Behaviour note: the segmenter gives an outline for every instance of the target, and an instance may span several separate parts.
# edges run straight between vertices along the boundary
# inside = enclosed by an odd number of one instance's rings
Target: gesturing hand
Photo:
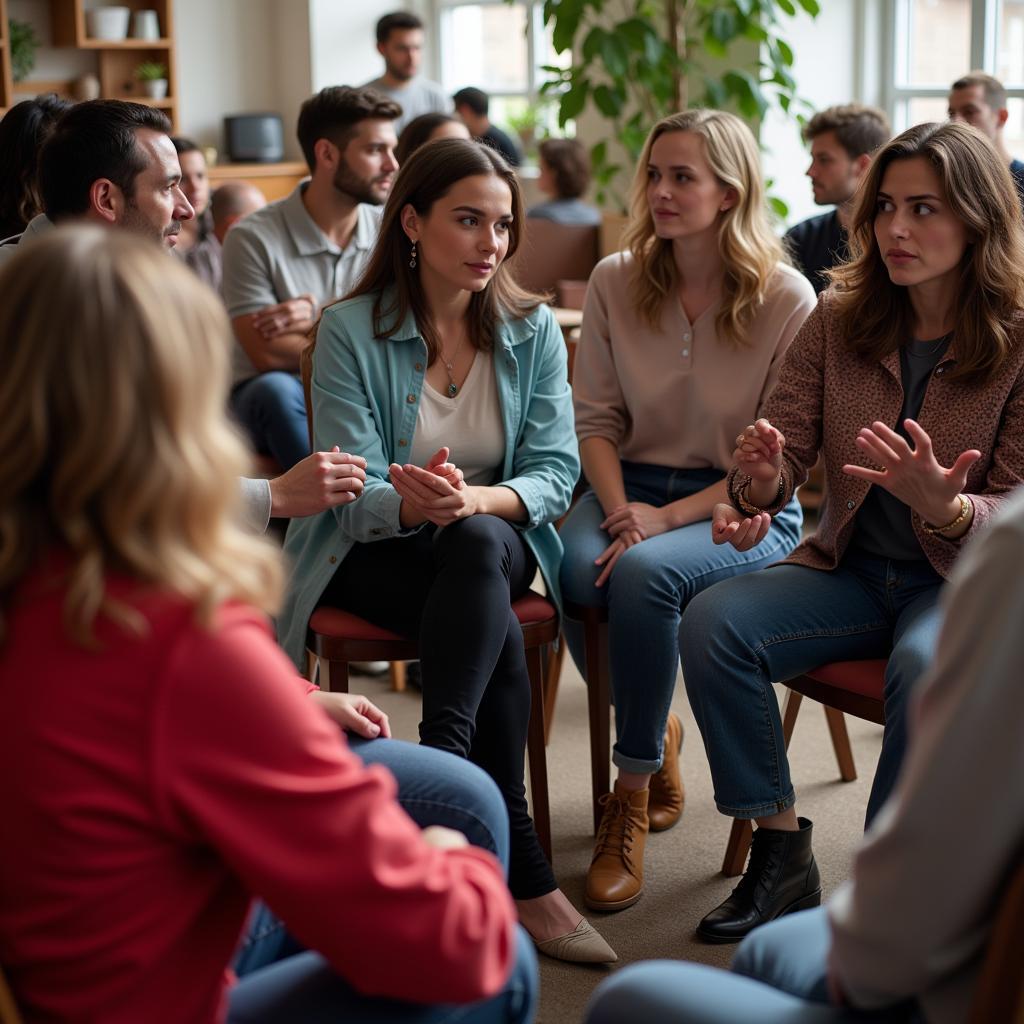
[[[753,480],[777,484],[782,462],[782,452],[785,445],[785,436],[766,419],[762,418],[744,428],[736,439],[736,447],[733,454],[735,465]]]
[[[628,531],[637,534],[643,539],[653,537],[668,531],[670,527],[665,509],[640,502],[629,502],[613,509],[601,524],[601,528],[615,538]]]
[[[609,579],[616,564],[620,557],[629,547],[641,542],[644,538],[637,532],[633,530],[624,530],[615,537],[609,545],[595,561],[595,565],[604,567],[595,582],[595,587],[601,587]]]
[[[949,522],[957,516],[961,506],[956,496],[964,490],[969,469],[982,456],[979,450],[967,450],[960,454],[951,468],[944,468],[936,460],[929,435],[915,420],[907,419],[904,424],[915,446],[913,450],[902,436],[880,421],[861,429],[855,442],[862,452],[883,468],[879,470],[848,464],[843,467],[843,473],[882,487],[916,512],[928,523],[939,525]]]
[[[772,517],[767,513],[761,513],[752,517],[745,516],[728,503],[720,503],[715,505],[712,516],[712,539],[715,544],[729,543],[739,551],[746,551],[758,545],[768,533]]]

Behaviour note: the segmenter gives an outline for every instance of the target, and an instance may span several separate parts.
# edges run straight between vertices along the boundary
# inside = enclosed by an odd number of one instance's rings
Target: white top
[[[409,462],[422,467],[443,445],[450,449],[449,460],[462,470],[468,485],[488,485],[493,483],[502,464],[505,450],[505,434],[497,388],[492,353],[478,351],[464,383],[454,398],[438,393],[428,382],[424,382]]]

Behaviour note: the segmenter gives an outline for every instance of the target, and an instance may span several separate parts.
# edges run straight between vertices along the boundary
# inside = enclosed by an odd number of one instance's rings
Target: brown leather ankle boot
[[[654,832],[670,829],[679,819],[684,806],[685,792],[681,779],[679,765],[679,756],[683,739],[683,727],[678,715],[669,713],[664,742],[664,753],[662,768],[651,777],[648,807],[650,830]]]
[[[604,809],[598,832],[593,859],[587,876],[585,900],[589,908],[606,911],[620,910],[630,906],[639,899],[643,889],[643,857],[648,828],[648,789],[633,791],[623,788],[616,782],[614,791],[602,798]]]

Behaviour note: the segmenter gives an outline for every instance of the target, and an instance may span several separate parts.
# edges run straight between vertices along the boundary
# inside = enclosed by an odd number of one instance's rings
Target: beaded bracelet
[[[931,535],[944,534],[962,524],[967,518],[973,507],[969,498],[961,493],[956,496],[960,503],[960,512],[953,520],[942,526],[935,526],[927,522],[922,519],[922,524],[924,531]]]

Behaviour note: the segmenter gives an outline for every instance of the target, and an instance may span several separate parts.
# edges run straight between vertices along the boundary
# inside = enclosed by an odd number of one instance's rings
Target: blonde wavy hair
[[[0,610],[0,642],[8,628],[7,610],[19,585],[54,551],[69,557],[64,624],[71,638],[86,646],[95,645],[94,622],[101,613],[138,634],[145,630],[141,615],[106,595],[105,579],[119,572],[195,603],[198,620],[208,626],[221,602],[236,598],[272,613],[277,607],[284,579],[279,556],[268,542],[244,530],[238,479],[249,463],[245,447],[224,413],[232,332],[217,297],[161,248],[123,232],[78,227],[57,229],[27,246],[0,271],[0,337],[4,352],[0,389]]]
[[[789,262],[770,225],[757,145],[747,125],[735,115],[718,110],[694,109],[668,116],[655,125],[644,144],[631,191],[631,218],[623,242],[635,260],[630,290],[635,310],[651,327],[658,327],[663,303],[678,284],[671,240],[658,239],[647,196],[648,168],[654,143],[666,132],[692,132],[703,139],[706,159],[719,182],[736,190],[736,204],[720,214],[718,233],[719,250],[725,267],[721,305],[715,321],[719,335],[736,343],[745,343],[747,325],[765,299],[767,291],[779,263]]]
[[[880,360],[914,335],[914,316],[907,289],[892,283],[874,229],[879,194],[886,171],[895,161],[922,158],[936,171],[948,209],[967,227],[969,241],[962,258],[955,287],[953,343],[957,364],[948,377],[983,382],[999,369],[1020,337],[1021,312],[1024,308],[1024,232],[1018,195],[1008,166],[988,139],[971,126],[948,122],[921,124],[907,129],[878,152],[860,186],[848,236],[851,258],[830,272],[835,313],[848,346],[868,359]]]

